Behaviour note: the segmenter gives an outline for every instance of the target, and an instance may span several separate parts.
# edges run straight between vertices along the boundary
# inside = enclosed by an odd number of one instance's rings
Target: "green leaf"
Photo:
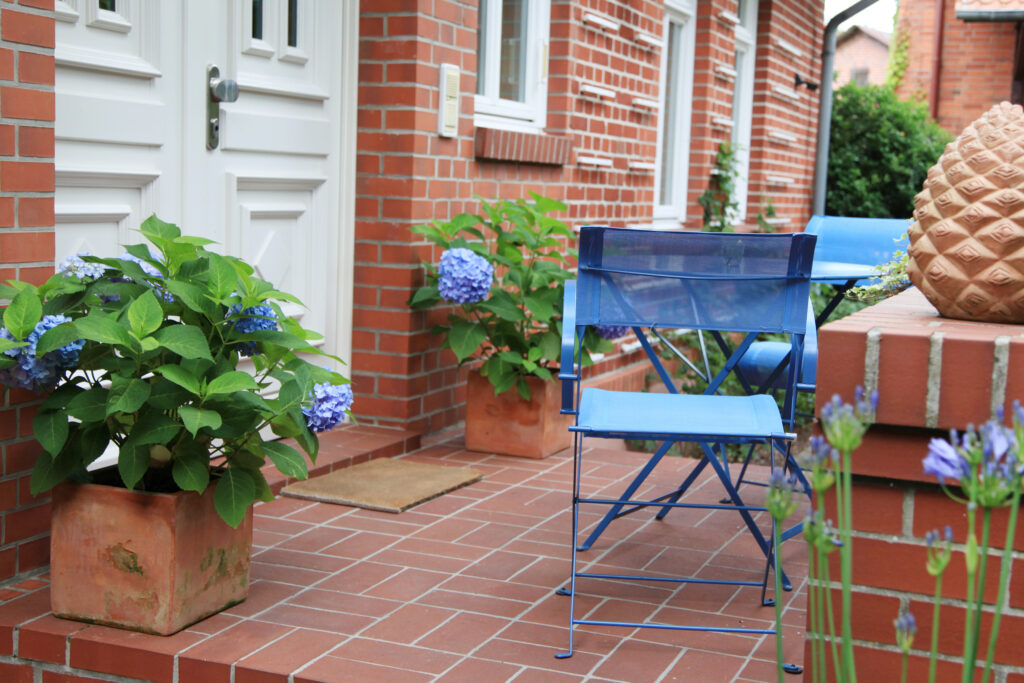
[[[493,294],[490,298],[479,304],[479,308],[486,311],[494,313],[504,320],[512,322],[517,322],[527,319],[522,310],[516,303],[512,296],[507,292],[499,290]]]
[[[136,445],[159,444],[169,444],[180,431],[181,425],[174,420],[158,411],[149,410],[140,417],[132,427],[131,431],[125,443],[130,443]]]
[[[480,345],[487,338],[486,329],[480,324],[467,321],[456,321],[448,332],[447,339],[449,346],[455,354],[460,363],[473,354]]]
[[[501,360],[509,364],[522,366],[524,363],[523,357],[518,353],[511,351],[504,351],[499,354]]]
[[[427,285],[419,288],[408,301],[407,305],[413,308],[424,308],[432,306],[441,301],[436,286]]]
[[[179,410],[179,415],[182,419],[186,428],[193,436],[197,435],[198,431],[204,427],[208,427],[215,430],[219,428],[223,422],[221,415],[215,411],[197,408],[193,406],[182,406]]]
[[[295,351],[302,351],[315,352],[318,350],[309,344],[306,340],[296,335],[286,332],[278,330],[258,330],[246,335],[241,336],[246,339],[252,339],[280,346],[289,348]]]
[[[256,487],[252,476],[246,471],[236,468],[228,468],[222,474],[217,482],[214,497],[215,508],[223,520],[233,528],[237,528],[245,517],[248,508],[256,498]]]
[[[71,400],[83,392],[82,388],[71,382],[67,382],[60,385],[51,392],[46,398],[40,406],[40,410],[46,412],[58,411],[67,407]]]
[[[161,374],[164,378],[197,396],[200,395],[201,391],[198,378],[190,372],[179,365],[167,364],[156,369],[157,373]]]
[[[136,485],[141,480],[149,466],[149,446],[130,446],[126,447],[123,445],[119,450],[118,461],[118,470],[125,486],[130,489],[134,489]]]
[[[6,339],[7,338],[0,337],[0,353],[14,348],[18,348],[22,347],[27,346],[27,342],[19,342]],[[43,334],[44,338],[49,332]]]
[[[4,325],[14,338],[20,340],[28,337],[42,317],[42,303],[34,288],[25,288],[18,292],[3,313],[3,321]]]
[[[516,382],[516,388],[519,394],[523,400],[529,401],[531,396],[529,386],[523,377],[519,377]]]
[[[40,457],[36,459],[30,481],[30,492],[34,496],[51,489],[64,480],[73,472],[81,466],[76,453],[71,449],[67,449],[54,457]]]
[[[162,221],[154,213],[141,224],[139,231],[157,245],[160,241],[169,241],[181,237],[181,230],[175,225]]]
[[[68,433],[68,423],[66,415],[62,412],[56,411],[54,412],[38,412],[33,419],[33,431],[36,439],[49,454],[56,455],[60,453],[67,439]]]
[[[128,330],[112,318],[98,312],[92,312],[86,317],[78,319],[74,324],[82,338],[104,344],[120,345],[134,350],[139,345],[132,337]]]
[[[148,382],[136,378],[126,379],[120,376],[115,376],[112,382],[107,402],[106,413],[108,417],[118,412],[127,413],[133,413],[139,409],[150,396],[151,387]]]
[[[222,299],[237,289],[238,278],[234,269],[224,256],[211,252],[206,255],[209,262],[209,271],[208,280],[210,290],[217,299]]]
[[[210,381],[206,388],[206,395],[219,394],[229,394],[237,391],[250,390],[258,390],[259,386],[253,377],[249,373],[242,371],[231,371],[216,377]]]
[[[551,301],[543,297],[535,295],[529,295],[525,297],[525,304],[529,311],[543,322],[549,322],[554,313],[554,307]]]
[[[281,473],[288,477],[305,480],[308,476],[308,471],[304,457],[299,451],[278,441],[270,441],[262,443],[262,449]]]
[[[101,422],[107,417],[106,407],[108,402],[109,390],[103,387],[97,386],[79,394],[70,400],[67,406],[67,413],[83,422]]]
[[[135,335],[140,338],[148,336],[159,328],[164,318],[163,311],[152,290],[148,290],[134,300],[128,307],[127,316],[130,328]]]
[[[40,338],[37,344],[36,353],[38,357],[57,349],[79,340],[82,338],[80,334],[73,323],[68,322],[59,325],[45,332]]]
[[[165,286],[170,292],[192,310],[211,315],[215,312],[216,308],[215,304],[210,300],[202,289],[194,285],[178,280],[167,280]]]
[[[171,325],[160,329],[154,335],[161,346],[187,359],[198,359],[213,360],[210,351],[207,341],[202,331],[197,327],[186,325]]]
[[[205,490],[209,483],[209,454],[200,448],[189,450],[174,457],[172,468],[172,476],[176,484],[183,490],[201,492]]]

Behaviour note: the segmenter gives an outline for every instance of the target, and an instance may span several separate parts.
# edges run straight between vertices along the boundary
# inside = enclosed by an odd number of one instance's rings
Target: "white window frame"
[[[486,59],[478,55],[478,63],[487,73],[478,72],[477,77],[484,91],[475,95],[475,112],[474,121],[477,126],[531,132],[538,132],[546,126],[550,0],[525,0],[527,19],[525,26],[527,44],[523,51],[526,62],[524,72],[524,84],[525,102],[521,102],[500,98],[500,70],[501,10],[502,0],[480,0],[481,9],[485,3],[489,9],[480,12],[481,22],[479,29],[482,33]]]
[[[689,192],[689,177],[692,107],[696,37],[696,0],[669,0],[666,5],[663,39],[660,92],[659,99],[660,111],[655,176],[653,220],[655,224],[671,224],[673,228],[686,219],[686,211]],[[670,41],[673,24],[680,26],[679,39],[674,63],[670,63]],[[668,202],[662,203],[661,186],[666,173],[670,173],[673,180]],[[666,138],[670,124],[674,135],[671,140],[670,159],[665,156]],[[675,118],[672,122],[667,121],[671,103]],[[673,102],[669,103],[666,98],[671,89]],[[670,162],[673,168],[666,167]]]
[[[739,222],[745,217],[748,197],[750,161],[750,150],[752,135],[753,96],[756,65],[756,52],[758,1],[749,0],[744,4],[740,21],[735,28],[735,50],[737,54],[737,63],[733,66],[737,74],[734,86],[734,97],[732,107],[732,142],[737,174],[734,197],[736,203],[735,214],[729,217],[732,222]]]

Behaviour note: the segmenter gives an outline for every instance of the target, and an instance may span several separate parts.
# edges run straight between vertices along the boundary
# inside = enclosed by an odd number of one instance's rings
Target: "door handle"
[[[237,82],[231,79],[221,79],[219,67],[215,65],[207,65],[207,108],[206,112],[207,150],[217,149],[219,143],[220,121],[220,102],[236,102],[239,93]]]

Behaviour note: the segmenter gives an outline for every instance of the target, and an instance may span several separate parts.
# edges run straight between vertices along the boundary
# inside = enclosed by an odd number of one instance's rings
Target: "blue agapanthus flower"
[[[142,259],[129,253],[125,253],[119,259],[133,262],[139,265],[143,272],[153,278],[162,279],[163,275],[156,267]],[[152,289],[155,295],[167,302],[174,302],[174,297],[170,292],[158,285],[152,285]]]
[[[322,432],[330,430],[345,420],[347,411],[351,408],[354,399],[351,385],[334,385],[326,382],[314,385],[312,396],[312,404],[301,409],[307,420],[307,425],[313,432]]]
[[[240,313],[245,316],[236,320],[233,325],[233,329],[239,333],[246,334],[261,330],[277,330],[277,316],[272,307],[266,303],[244,309],[239,304],[232,305],[228,310],[228,316],[236,315]],[[259,341],[246,341],[238,344],[237,349],[240,356],[253,356],[260,352]]]
[[[970,474],[970,467],[965,457],[955,446],[948,441],[936,438],[931,438],[928,453],[923,462],[924,473],[936,476],[941,483],[948,479],[957,481]]]
[[[107,268],[103,264],[84,261],[82,257],[91,255],[87,252],[69,256],[63,260],[58,269],[64,278],[68,278],[75,277],[83,279],[96,279],[102,277]]]
[[[494,270],[491,263],[468,248],[453,248],[444,252],[439,263],[439,294],[445,301],[462,304],[481,301],[487,297],[493,280]]]
[[[625,335],[632,329],[628,326],[622,325],[610,325],[596,324],[592,326],[594,330],[599,336],[609,340],[616,339]]]
[[[36,391],[43,391],[54,387],[61,373],[77,364],[79,351],[84,345],[84,340],[78,340],[38,357],[36,351],[39,339],[45,332],[72,319],[62,315],[48,315],[39,321],[26,339],[18,340],[4,327],[0,327],[0,337],[10,340],[27,342],[26,346],[10,349],[2,353],[7,356],[15,359],[15,364],[0,371],[0,383]]]

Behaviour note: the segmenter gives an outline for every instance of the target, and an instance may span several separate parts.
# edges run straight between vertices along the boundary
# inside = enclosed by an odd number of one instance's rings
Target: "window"
[[[757,2],[740,2],[738,14],[740,21],[735,30],[735,76],[732,109],[732,143],[735,151],[736,167],[738,174],[735,186],[736,214],[730,218],[735,222],[741,220],[746,214],[750,158],[751,131],[753,108],[753,90],[755,70],[755,50],[757,26]]]
[[[857,85],[862,87],[868,84],[869,69],[865,68],[851,69],[851,81]]]
[[[695,43],[695,0],[675,1],[667,4],[664,34],[665,38],[661,72],[661,111],[655,179],[656,197],[653,221],[675,224],[685,219],[688,179],[690,143],[691,108]]]
[[[481,0],[479,10],[477,94],[475,102],[476,124],[481,126],[533,131],[544,127],[546,115],[547,83],[547,53],[550,0]]]

